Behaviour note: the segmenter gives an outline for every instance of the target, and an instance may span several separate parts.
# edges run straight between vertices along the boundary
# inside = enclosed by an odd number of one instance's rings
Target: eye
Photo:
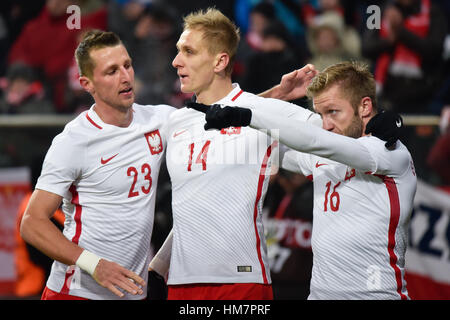
[[[116,71],[118,69],[112,69],[108,71],[107,74],[109,75],[113,75]]]
[[[327,111],[328,114],[333,115],[337,114],[338,111],[334,109],[331,109]]]
[[[188,55],[194,54],[194,50],[190,48],[185,48],[185,50],[184,50],[186,54],[190,54]]]

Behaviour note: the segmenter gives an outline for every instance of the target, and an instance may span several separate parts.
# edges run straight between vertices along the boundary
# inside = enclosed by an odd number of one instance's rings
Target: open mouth
[[[120,91],[119,90],[119,94],[130,94],[132,92],[132,88],[131,87]]]

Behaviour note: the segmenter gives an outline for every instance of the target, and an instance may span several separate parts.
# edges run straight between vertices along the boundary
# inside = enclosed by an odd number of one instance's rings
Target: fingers
[[[139,294],[139,295],[143,294],[142,287],[146,286],[146,282],[139,276],[135,273],[123,267],[116,263],[101,259],[95,271],[93,276],[94,280],[102,286],[108,289],[117,296],[122,297],[125,295],[121,290],[125,290],[124,291],[134,295]]]
[[[299,71],[301,70],[299,69],[297,70],[295,70],[289,73],[284,75],[285,80],[290,81],[292,81],[296,79]]]
[[[392,137],[394,138],[390,138],[385,144],[385,147],[389,149],[393,146],[394,146],[397,140],[397,137]]]
[[[201,112],[206,113],[210,107],[206,105],[200,103],[192,102],[188,102],[186,105],[187,108],[191,108]]]
[[[143,279],[135,273],[129,270],[125,269],[126,273],[126,276],[130,279],[142,286],[145,286],[146,284],[145,280]]]
[[[308,64],[298,70],[299,76],[306,76],[310,78],[313,78],[318,72],[312,64]]]
[[[123,293],[116,288],[112,283],[111,283],[106,286],[107,290],[108,289],[116,295],[121,298],[124,296],[124,293]]]

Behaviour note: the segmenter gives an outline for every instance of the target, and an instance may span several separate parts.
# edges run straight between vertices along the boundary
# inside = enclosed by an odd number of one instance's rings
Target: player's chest
[[[82,175],[81,183],[95,185],[97,190],[113,195],[134,197],[142,195],[148,194],[153,186],[153,179],[157,179],[159,171],[160,164],[166,148],[165,143],[159,129],[151,128],[139,128],[139,129],[110,134],[92,141],[88,148],[86,156],[89,162]]]
[[[250,128],[236,127],[232,127],[219,130],[204,130],[204,121],[196,121],[189,123],[183,123],[173,127],[169,130],[167,153],[167,166],[173,182],[181,181],[202,175],[208,175],[210,178],[216,174],[226,173],[231,174],[244,166],[255,167],[263,160],[265,152],[270,144],[270,139],[264,134]]]
[[[314,188],[314,203],[315,209],[326,214],[343,214],[355,211],[361,211],[357,208],[363,204],[371,201],[379,191],[383,184],[382,179],[369,174],[341,164],[334,163],[330,161],[318,161],[315,165],[313,178]]]

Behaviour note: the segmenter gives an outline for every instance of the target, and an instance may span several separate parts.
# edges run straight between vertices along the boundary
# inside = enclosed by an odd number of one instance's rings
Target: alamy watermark
[[[381,270],[379,266],[375,265],[371,265],[366,269],[367,275],[367,279],[366,283],[368,291],[375,291],[380,289],[381,287]]]
[[[81,10],[79,6],[75,5],[71,5],[67,7],[66,12],[66,13],[71,15],[66,19],[66,25],[69,30],[77,29],[77,30],[81,29]]]
[[[379,6],[377,5],[371,5],[367,7],[366,12],[369,16],[366,21],[366,27],[371,30],[376,29],[381,29],[381,10]]]

